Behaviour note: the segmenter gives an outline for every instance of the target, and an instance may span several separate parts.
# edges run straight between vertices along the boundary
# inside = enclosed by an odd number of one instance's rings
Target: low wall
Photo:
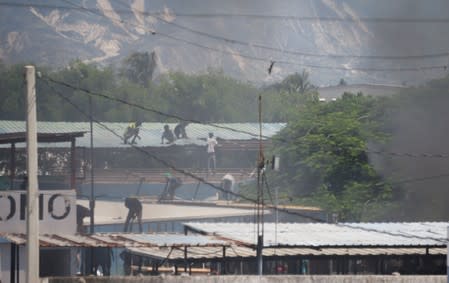
[[[407,276],[357,275],[333,275],[329,276],[319,275],[311,276],[301,275],[295,276],[290,276],[203,276],[149,276],[141,277],[137,276],[131,277],[84,277],[62,278],[45,278],[41,279],[41,283],[120,283],[124,282],[137,283],[207,283],[267,283],[271,282],[282,283],[294,283],[298,282],[303,283],[375,283],[379,282],[386,283],[419,283],[423,282],[428,283],[447,283],[447,276]]]

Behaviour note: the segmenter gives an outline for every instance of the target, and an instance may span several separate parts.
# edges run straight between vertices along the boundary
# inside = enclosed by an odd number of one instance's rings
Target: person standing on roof
[[[125,132],[124,135],[123,140],[124,138],[124,144],[127,144],[128,140],[128,139],[132,138],[131,143],[131,144],[135,144],[136,142],[135,143],[136,138],[142,139],[141,138],[139,135],[140,129],[142,123],[141,121],[137,121],[135,122],[130,123]]]
[[[170,126],[166,124],[164,127],[164,131],[161,138],[161,144],[164,144],[164,139],[166,139],[167,140],[167,144],[169,144],[173,143],[175,139],[174,135],[172,131],[169,127]]]
[[[207,155],[208,153],[207,165],[208,173],[213,172],[211,173],[215,174],[216,166],[216,164],[215,147],[218,143],[214,136],[212,132],[211,133],[210,131],[209,136],[206,141],[207,143]],[[211,163],[212,161],[212,165]]]

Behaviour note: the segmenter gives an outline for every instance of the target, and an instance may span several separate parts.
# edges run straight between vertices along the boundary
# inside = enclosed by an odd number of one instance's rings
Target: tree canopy
[[[178,72],[172,72],[163,74],[152,80],[142,80],[138,78],[149,78],[148,66],[140,68],[135,61],[139,62],[148,60],[140,58],[142,54],[129,57],[127,61],[123,62],[124,66],[117,71],[111,66],[101,66],[74,61],[64,69],[36,68],[45,76],[37,79],[38,119],[45,121],[88,121],[89,95],[93,101],[93,115],[96,120],[103,121],[119,122],[137,120],[159,122],[177,122],[173,116],[185,119],[206,122],[258,122],[257,105],[258,97],[260,90],[256,87],[229,77],[219,70],[211,69],[204,73],[194,75]],[[23,65],[4,66],[0,64],[0,89],[2,96],[0,119],[14,119],[23,120],[25,112],[21,109],[24,104],[24,96]],[[270,106],[279,111],[281,106],[273,92],[265,92],[265,97]],[[264,113],[264,121],[269,122],[281,121],[282,116],[270,114],[283,111],[268,112]],[[134,74],[140,70],[147,74],[142,77]],[[61,95],[70,100],[77,108],[61,98]],[[48,82],[48,78],[61,83]],[[164,113],[169,115],[159,115]]]
[[[137,52],[133,53],[124,59],[122,66],[122,75],[124,76],[134,83],[139,84],[145,87],[148,87],[153,77],[153,74],[156,68],[157,64],[156,58],[156,54],[154,51],[150,53],[146,52]]]
[[[366,210],[391,198],[391,191],[389,185],[383,182],[382,178],[368,160],[368,142],[383,142],[387,136],[381,129],[382,111],[378,107],[380,99],[346,93],[340,99],[327,103],[311,100],[307,101],[298,109],[297,113],[275,139],[274,147],[280,154],[283,166],[280,174],[274,176],[278,185],[289,190],[291,196],[299,200],[317,204],[339,214],[340,218],[346,220],[358,220]]]

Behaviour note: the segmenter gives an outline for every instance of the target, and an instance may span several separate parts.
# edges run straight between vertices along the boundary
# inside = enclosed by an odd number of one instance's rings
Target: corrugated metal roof
[[[127,250],[133,254],[137,255],[146,256],[158,259],[177,260],[184,260],[185,256],[184,249],[167,247],[165,248],[127,248]],[[187,256],[190,260],[195,259],[221,259],[223,256],[223,252],[222,247],[189,247],[187,250]],[[232,251],[236,248],[230,249],[230,248],[226,250],[226,257],[236,257],[235,253]],[[245,257],[250,256],[245,253]]]
[[[335,224],[313,223],[279,223],[276,225],[273,223],[264,223],[264,246],[269,247],[279,246],[300,247],[362,247],[375,247],[377,246],[390,247],[446,246],[447,238],[447,229],[449,222],[413,222],[409,223],[345,223]],[[210,235],[218,235],[231,240],[238,241],[251,245],[255,245],[257,237],[255,226],[247,223],[185,223],[185,225],[196,230],[204,232]]]
[[[259,123],[216,123],[212,125],[197,124],[191,123],[185,128],[189,139],[180,139],[175,141],[174,145],[205,145],[205,139],[209,132],[213,132],[215,137],[226,140],[253,140],[258,139],[259,131]],[[93,124],[94,147],[104,148],[115,147],[130,147],[124,144],[121,137],[130,123],[112,123],[106,122],[101,125],[96,123]],[[90,147],[90,126],[88,122],[50,122],[38,121],[37,128],[39,133],[57,133],[80,132],[87,132],[84,137],[77,139],[77,146]],[[161,144],[161,137],[165,123],[143,123],[139,135],[142,139],[137,139],[137,146],[152,147],[166,147],[171,145]],[[26,131],[26,125],[25,121],[16,121],[0,120],[0,134],[14,133]],[[277,133],[287,125],[284,123],[262,123],[262,132],[264,137],[271,137]],[[68,146],[63,144],[49,144],[41,146],[61,147]],[[177,123],[168,123],[172,131]]]
[[[423,255],[427,254],[436,255],[445,255],[447,252],[446,248],[432,248],[427,250],[424,248],[326,248],[321,249],[303,248],[282,248],[278,249],[266,248],[263,251],[263,257],[301,256],[365,256],[388,255],[394,255],[398,256],[405,255]],[[146,256],[158,259],[179,260],[184,260],[185,256],[184,249],[172,249],[168,247],[162,248],[145,247],[143,248],[127,248],[127,250],[136,255]],[[220,259],[224,256],[222,247],[189,247],[187,250],[187,258],[192,259]],[[239,246],[226,247],[226,258],[254,258],[256,255],[256,251],[250,248]]]
[[[71,142],[73,139],[82,137],[84,134],[84,132],[71,132],[69,133],[38,133],[37,137],[38,143],[46,143],[50,142],[54,143],[61,142]],[[20,132],[16,133],[6,133],[0,134],[0,144],[20,143],[24,143],[26,140],[26,132]]]
[[[244,258],[255,257],[256,253],[255,249],[238,245],[240,244],[232,241],[224,240],[214,236],[174,234],[163,233],[152,234],[109,233],[98,233],[91,235],[69,235],[65,234],[39,235],[40,247],[102,247],[125,248],[133,254],[147,256],[155,258],[173,260],[182,260],[186,257],[184,247],[187,247],[187,258],[191,259],[220,259],[223,255],[223,247],[226,247],[226,257],[231,258]],[[276,256],[326,256],[371,255],[422,255],[426,254],[435,255],[443,255],[447,253],[446,248],[438,247],[427,247],[425,246],[421,248],[415,247],[384,247],[380,248],[376,247],[367,248],[355,247],[325,248],[317,248],[309,247],[299,248],[295,247],[267,248],[263,248],[263,255],[267,257]],[[14,243],[20,245],[26,244],[26,234],[16,234],[0,233],[0,243]]]
[[[175,234],[123,234],[122,237],[135,242],[142,243],[157,243],[158,247],[165,246],[221,246],[225,246],[230,244],[225,241],[213,238],[214,237],[206,236],[193,235]]]
[[[165,233],[159,234],[140,234],[118,233],[98,233],[91,235],[83,235],[55,234],[49,235],[43,234],[39,235],[40,246],[45,247],[132,247],[136,248],[149,247],[170,247],[175,246],[216,247],[229,246],[232,244],[228,241],[222,240],[212,236],[196,235],[172,234]],[[4,242],[9,242],[21,245],[26,244],[26,235],[22,234],[0,233],[0,239]]]

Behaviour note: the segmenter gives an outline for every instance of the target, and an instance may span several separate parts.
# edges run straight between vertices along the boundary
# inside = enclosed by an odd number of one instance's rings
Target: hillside
[[[336,54],[380,56],[385,55],[411,55],[446,52],[449,45],[449,30],[446,23],[389,23],[360,20],[366,17],[381,18],[420,18],[445,17],[443,11],[449,10],[448,3],[434,0],[434,5],[415,0],[407,1],[364,3],[359,1],[325,0],[314,1],[310,0],[276,2],[265,0],[255,2],[225,1],[153,1],[135,0],[127,2],[104,0],[86,0],[81,2],[36,0],[31,2],[6,2],[0,6],[0,59],[7,63],[33,62],[39,64],[62,66],[75,59],[105,64],[116,63],[134,51],[155,51],[158,58],[158,72],[177,70],[188,72],[204,71],[211,67],[223,69],[227,73],[240,79],[263,84],[278,80],[293,72],[309,67],[313,83],[321,85],[333,85],[344,76],[351,84],[365,81],[387,83],[414,82],[442,76],[441,69],[415,72],[394,72],[346,71],[337,68],[371,67],[376,68],[409,68],[419,66],[441,65],[441,58],[428,58],[424,60],[370,60],[354,57],[298,56],[302,54]],[[271,60],[278,61],[269,75],[267,69]],[[284,17],[258,17],[254,15],[271,15]],[[310,65],[333,67],[329,68],[315,68]],[[401,34],[400,40],[396,35]]]

